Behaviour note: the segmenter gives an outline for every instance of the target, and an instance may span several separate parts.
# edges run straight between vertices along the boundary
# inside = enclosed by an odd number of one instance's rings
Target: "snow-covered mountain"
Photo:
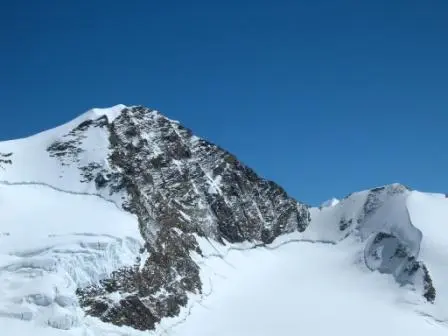
[[[320,315],[305,308],[318,302],[329,307],[337,305],[336,320],[343,320],[361,309],[376,311],[370,318],[383,320],[385,330],[393,330],[387,319],[401,317],[411,332],[446,333],[448,316],[448,249],[444,235],[448,213],[448,201],[444,195],[426,194],[395,184],[355,193],[340,201],[333,199],[314,209],[293,199],[279,186],[262,178],[227,151],[196,136],[177,122],[145,107],[119,105],[108,109],[93,109],[64,125],[28,138],[0,143],[0,322],[10,331],[25,335],[134,335],[153,333],[157,335],[250,335],[295,334],[291,319],[299,325]],[[363,331],[363,323],[354,324],[353,333]],[[289,296],[286,301],[266,292]],[[357,304],[340,303],[344,296]],[[236,294],[235,305],[228,299]],[[338,292],[338,302],[331,296]]]

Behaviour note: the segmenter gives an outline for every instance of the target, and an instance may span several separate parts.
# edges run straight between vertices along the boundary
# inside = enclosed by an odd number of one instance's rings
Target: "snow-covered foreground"
[[[118,209],[115,205],[96,196],[74,194],[60,191],[41,185],[6,185],[2,184],[0,190],[0,325],[8,331],[4,335],[37,335],[41,332],[46,335],[55,335],[64,334],[61,330],[72,329],[74,334],[89,335],[89,329],[75,294],[76,288],[98,282],[98,280],[120,267],[134,263],[142,245],[136,218],[130,214]]]
[[[225,247],[198,237],[205,257],[194,256],[200,266],[204,288],[202,296],[192,296],[188,306],[179,317],[163,320],[155,332],[142,332],[105,324],[94,318],[87,317],[79,307],[75,292],[76,288],[94,283],[121,266],[133,264],[142,245],[136,217],[121,210],[113,203],[97,196],[63,191],[39,184],[0,184],[0,324],[7,334],[91,336],[99,335],[234,336],[296,335],[300,332],[315,335],[335,334],[354,335],[402,334],[411,335],[444,335],[448,333],[448,241],[445,236],[448,213],[448,200],[441,195],[412,192],[404,198],[412,224],[423,233],[419,256],[428,266],[437,289],[437,299],[434,305],[425,302],[419,293],[398,285],[393,276],[370,271],[364,264],[362,249],[358,239],[349,238],[335,245],[329,242],[337,240],[331,218],[341,210],[336,203],[315,215],[308,231],[281,236],[271,246],[254,248],[250,243]]]
[[[420,300],[403,288],[399,289],[393,277],[371,272],[357,265],[356,248],[349,242],[335,245],[301,242],[291,242],[274,249],[257,248],[244,251],[231,250],[224,259],[212,257],[207,259],[203,268],[204,277],[213,279],[212,286],[205,290],[209,295],[190,309],[189,316],[182,322],[165,333],[160,329],[159,333],[174,336],[185,336],[189,335],[202,336],[229,336],[318,335],[423,335],[446,335],[448,330],[447,326],[421,314],[418,310],[425,309],[424,305],[413,306],[409,303]]]

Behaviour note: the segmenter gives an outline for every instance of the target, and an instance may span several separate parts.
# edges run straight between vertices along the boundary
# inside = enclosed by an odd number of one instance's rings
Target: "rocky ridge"
[[[105,195],[122,194],[124,199],[122,207],[138,217],[141,233],[146,242],[147,260],[141,261],[142,265],[117,270],[99,284],[77,290],[80,302],[88,314],[98,317],[104,321],[120,325],[127,325],[142,330],[153,329],[156,323],[164,317],[177,315],[181,307],[187,305],[187,293],[200,293],[202,288],[198,267],[192,259],[190,251],[201,252],[195,236],[207,237],[222,243],[226,242],[233,243],[248,241],[270,243],[278,236],[285,233],[305,230],[309,222],[309,214],[306,206],[295,201],[279,186],[262,178],[223,149],[193,135],[191,131],[155,111],[141,106],[126,108],[111,122],[104,116],[91,120],[86,120],[47,148],[49,155],[61,161],[62,165],[79,164],[82,160],[82,142],[89,128],[104,128],[109,135],[109,153],[107,162],[91,162],[80,166],[83,183],[92,183]],[[110,299],[110,293],[122,293],[118,303]]]

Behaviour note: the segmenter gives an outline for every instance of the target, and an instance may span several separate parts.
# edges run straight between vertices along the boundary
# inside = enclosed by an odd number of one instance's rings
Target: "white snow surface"
[[[448,198],[441,194],[433,194],[423,193],[415,191],[411,193],[407,200],[407,206],[413,223],[423,234],[420,247],[419,258],[425,263],[428,268],[437,292],[436,304],[433,308],[433,312],[440,320],[448,320],[448,220]]]
[[[48,335],[57,334],[51,327],[56,329],[77,331],[79,335],[88,335],[90,329],[79,306],[75,292],[76,288],[95,283],[120,267],[133,264],[143,243],[139,233],[137,220],[134,216],[119,209],[112,203],[95,196],[62,192],[43,185],[26,185],[0,185],[0,325],[11,328],[10,335],[14,332],[19,335],[37,335],[41,332]]]
[[[423,302],[416,294],[398,286],[392,277],[370,272],[361,266],[357,257],[357,243],[349,239],[338,245],[295,241],[303,238],[299,234],[291,234],[269,248],[252,249],[248,246],[235,246],[225,249],[201,240],[201,246],[208,256],[201,264],[201,273],[204,285],[204,295],[192,298],[189,308],[183,309],[182,316],[164,321],[156,331],[156,335],[177,336],[213,336],[270,336],[274,335],[291,336],[301,333],[308,335],[342,335],[353,336],[361,334],[366,336],[389,335],[446,335],[448,331],[446,322],[438,321],[431,315],[431,307]]]
[[[97,127],[89,127],[80,139],[81,144],[77,145],[84,151],[79,155],[79,160],[76,164],[64,165],[56,158],[49,155],[47,148],[56,141],[75,139],[69,133],[76,127],[86,120],[95,120],[102,116],[106,116],[111,123],[126,105],[117,105],[109,108],[94,108],[65,124],[50,130],[22,139],[0,142],[0,153],[7,154],[12,153],[11,157],[12,163],[0,166],[0,181],[10,183],[23,183],[23,182],[44,184],[67,191],[83,193],[96,193],[94,183],[81,183],[82,177],[78,167],[94,162],[108,168],[109,140],[109,134],[105,128]],[[117,204],[121,201],[117,193]]]

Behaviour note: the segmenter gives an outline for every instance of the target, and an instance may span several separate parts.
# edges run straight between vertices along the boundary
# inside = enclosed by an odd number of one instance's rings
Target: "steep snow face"
[[[433,314],[438,316],[440,320],[448,320],[448,241],[447,237],[448,227],[448,199],[442,194],[430,194],[413,191],[407,199],[407,206],[412,222],[423,234],[420,246],[419,259],[422,260],[427,267],[436,291],[436,296],[435,305],[433,308]]]
[[[36,335],[41,327],[52,327],[66,330],[76,328],[80,330],[86,328],[83,311],[80,307],[75,293],[78,288],[96,283],[121,267],[135,264],[143,243],[139,233],[137,219],[132,215],[119,209],[115,205],[96,196],[62,192],[43,185],[35,184],[0,185],[0,326],[11,324],[10,319],[30,322],[34,326]],[[19,335],[32,335],[21,329],[18,323]]]
[[[411,285],[425,296],[428,301],[434,301],[435,293],[430,273],[420,255],[420,250],[423,236],[421,227],[415,224],[409,209],[408,202],[416,192],[411,191],[398,183],[352,194],[335,206],[328,208],[312,209],[312,220],[309,229],[305,234],[309,239],[325,240],[337,242],[349,237],[354,238],[360,241],[365,264],[368,268],[384,273],[392,274],[401,285]]]
[[[66,191],[90,193],[97,193],[98,191],[93,183],[89,183],[88,178],[89,167],[108,167],[109,143],[109,134],[107,130],[108,118],[115,119],[118,115],[118,111],[123,105],[119,105],[108,109],[94,109],[87,112],[70,122],[51,130],[23,139],[0,142],[0,156],[7,156],[7,160],[0,160],[0,181],[11,183],[19,183],[26,182],[46,184]]]

